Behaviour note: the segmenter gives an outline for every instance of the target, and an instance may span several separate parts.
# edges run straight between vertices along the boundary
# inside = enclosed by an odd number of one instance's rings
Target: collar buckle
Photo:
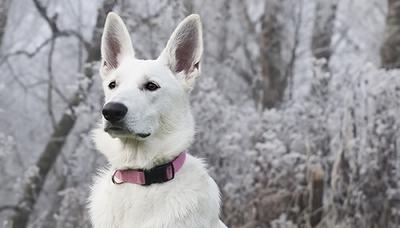
[[[174,179],[175,174],[175,170],[174,166],[172,162],[170,162],[163,165],[158,166],[151,168],[153,169],[146,170],[142,170],[144,174],[145,179],[145,183],[143,185],[147,186],[156,183],[163,183],[171,180]]]

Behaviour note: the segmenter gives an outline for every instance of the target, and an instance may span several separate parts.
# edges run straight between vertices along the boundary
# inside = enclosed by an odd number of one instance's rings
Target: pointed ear
[[[161,54],[159,58],[162,58],[169,67],[172,72],[176,74],[182,72],[184,76],[187,81],[192,81],[199,73],[199,67],[203,49],[202,32],[201,23],[199,15],[193,14],[184,19],[177,27],[171,36],[164,51]]]
[[[116,13],[110,12],[107,16],[101,42],[102,69],[103,70],[108,70],[115,69],[120,65],[122,57],[130,56],[134,57],[134,52],[131,41],[129,33],[124,23],[120,17]]]

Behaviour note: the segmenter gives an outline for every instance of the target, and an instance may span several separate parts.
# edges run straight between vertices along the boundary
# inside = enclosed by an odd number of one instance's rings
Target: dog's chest
[[[218,189],[213,192],[209,191],[210,187],[207,180],[209,176],[203,176],[193,177],[193,173],[187,175],[187,170],[183,169],[175,179],[169,182],[147,186],[141,186],[127,183],[119,185],[112,184],[110,177],[112,172],[106,172],[98,178],[93,187],[90,205],[90,211],[95,228],[105,227],[110,228],[114,227],[122,228],[141,227],[139,228],[154,227],[175,227],[181,221],[202,223],[201,219],[209,220],[210,209],[218,207],[218,203],[211,200],[218,197]],[[218,214],[218,210],[216,210],[213,214]],[[195,215],[195,221],[191,218]],[[210,198],[210,194],[215,196]]]
[[[104,192],[104,195],[99,197],[104,198],[103,205],[98,204],[98,208],[102,208],[106,210],[104,213],[114,215],[110,219],[113,224],[120,224],[114,227],[131,227],[133,222],[139,227],[151,227],[151,225],[167,223],[170,219],[186,213],[191,210],[191,207],[196,207],[195,203],[191,204],[186,200],[190,197],[183,192],[179,193],[179,195],[173,192],[169,192],[163,187],[155,186],[138,188],[138,186],[113,186],[114,188],[111,187],[110,192]],[[185,200],[178,200],[181,198],[185,198]]]

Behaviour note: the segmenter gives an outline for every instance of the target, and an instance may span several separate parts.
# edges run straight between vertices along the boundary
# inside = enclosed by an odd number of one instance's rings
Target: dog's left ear
[[[188,86],[191,87],[195,78],[199,75],[200,71],[200,62],[203,50],[202,31],[201,23],[199,15],[193,14],[184,19],[177,27],[171,36],[168,42],[166,47],[161,54],[159,58],[166,63],[174,74],[178,77],[184,77],[185,81],[186,81]]]

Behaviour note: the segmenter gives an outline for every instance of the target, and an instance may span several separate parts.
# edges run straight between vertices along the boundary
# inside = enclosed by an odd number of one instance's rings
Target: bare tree
[[[243,40],[240,46],[243,47],[243,52],[245,56],[244,60],[246,61],[245,64],[246,67],[239,67],[239,64],[235,64],[236,71],[241,78],[249,85],[252,90],[252,95],[254,100],[258,102],[259,107],[262,95],[261,86],[258,69],[260,57],[258,56],[253,56],[250,50],[249,45],[250,41],[257,43],[259,43],[260,37],[256,30],[256,23],[252,21],[247,8],[246,1],[238,1],[239,5],[240,18],[243,22],[245,31],[247,31],[242,34],[244,35]]]
[[[326,66],[328,66],[332,53],[331,42],[332,42],[332,38],[334,31],[334,25],[336,17],[337,5],[337,0],[332,1],[328,0],[318,0],[316,4],[315,13],[314,26],[312,34],[312,52],[315,58],[319,59],[324,58],[327,62]]]
[[[288,82],[282,73],[282,66],[283,62],[281,49],[282,43],[282,24],[279,17],[282,12],[282,1],[273,1],[268,1],[265,5],[264,15],[261,22],[260,52],[260,59],[262,79],[261,80],[262,95],[260,103],[261,103],[263,108],[270,108],[275,107],[283,101],[284,93]]]
[[[22,194],[20,198],[14,214],[9,218],[8,223],[9,227],[16,228],[26,227],[31,213],[41,192],[47,176],[52,167],[62,150],[68,136],[75,124],[77,117],[74,112],[74,108],[78,107],[85,99],[90,88],[93,83],[92,78],[94,74],[92,70],[91,63],[100,60],[100,50],[101,30],[105,19],[106,13],[112,10],[116,1],[109,0],[105,0],[102,5],[98,10],[98,14],[90,46],[80,35],[74,31],[65,31],[58,28],[56,21],[56,16],[49,16],[46,8],[37,0],[33,0],[36,7],[41,16],[48,24],[51,29],[53,39],[66,34],[70,34],[77,37],[80,41],[85,43],[88,55],[85,61],[87,67],[83,71],[89,82],[84,85],[80,86],[69,101],[67,107],[61,118],[54,127],[54,131],[36,163],[37,173],[27,180],[22,187]]]
[[[381,63],[384,68],[400,68],[400,2],[396,0],[388,0],[388,12],[386,20],[386,26],[385,39],[383,44],[381,48]]]

